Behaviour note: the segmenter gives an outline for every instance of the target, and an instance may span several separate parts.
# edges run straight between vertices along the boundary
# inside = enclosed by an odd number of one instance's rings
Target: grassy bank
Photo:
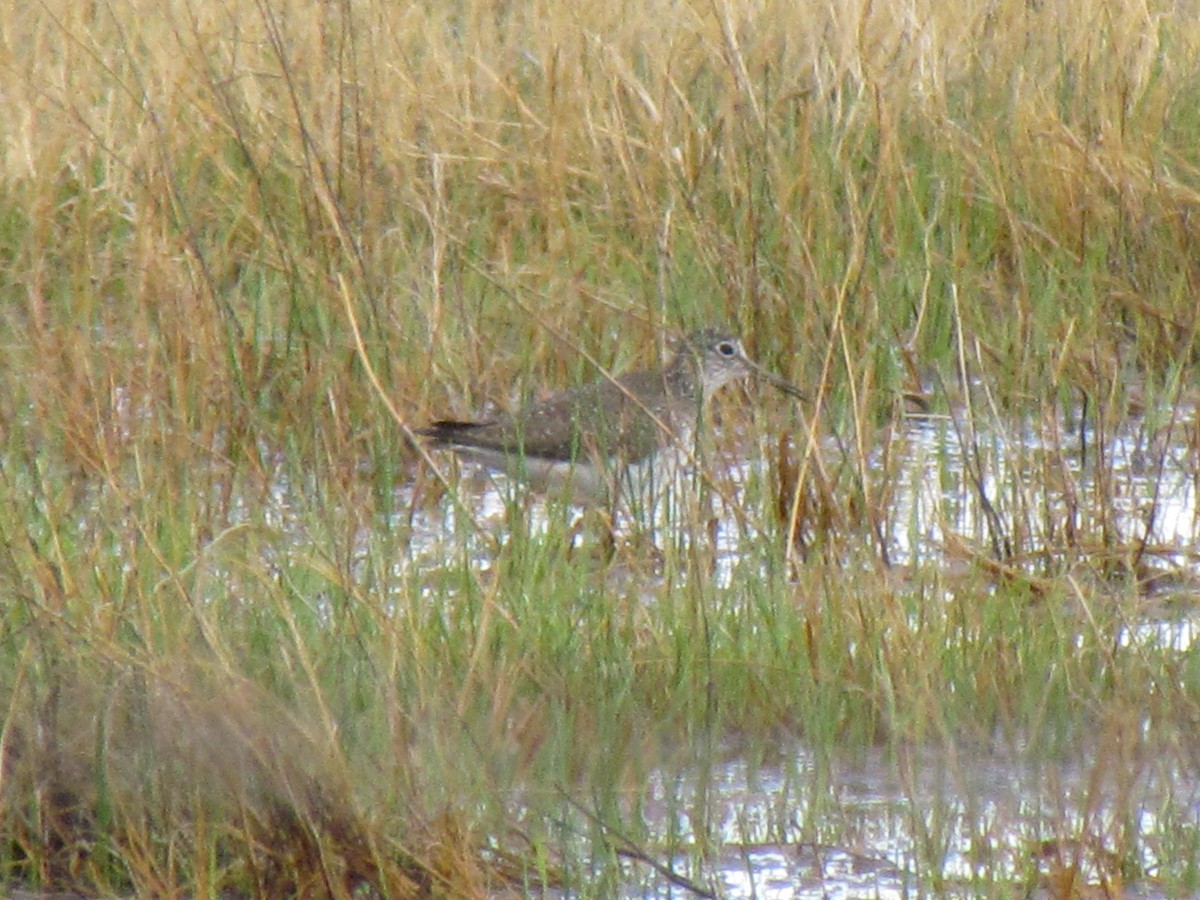
[[[1117,476],[1111,448],[1131,414],[1147,413],[1137,445],[1161,462],[1165,443],[1193,469],[1200,439],[1190,418],[1170,418],[1195,389],[1200,29],[1182,4],[1084,3],[925,5],[502,3],[50,3],[0,11],[5,130],[0,158],[0,646],[3,878],[22,885],[136,894],[346,895],[364,884],[383,894],[477,895],[505,878],[611,893],[614,836],[578,814],[576,803],[666,855],[639,814],[638,792],[661,767],[700,768],[733,746],[755,761],[798,739],[826,766],[867,746],[1019,746],[1041,761],[1086,748],[1099,796],[1119,798],[1093,820],[1065,822],[1173,893],[1197,889],[1196,823],[1159,810],[1168,865],[1145,873],[1137,786],[1155,764],[1194,776],[1198,678],[1193,654],[1127,638],[1156,548],[1118,515],[1132,489]],[[604,558],[572,543],[562,518],[539,530],[518,501],[503,528],[472,525],[421,460],[407,428],[594,375],[656,360],[667,336],[718,320],[736,325],[753,356],[806,388],[807,405],[733,392],[719,403],[706,492],[720,492],[726,455],[760,447],[728,573],[711,541],[666,538]],[[897,412],[907,403],[952,416],[969,447],[971,424],[1000,421],[1038,433],[1039,449],[981,441],[941,470],[970,494],[986,491],[997,514],[937,559],[896,560],[881,535],[904,484]],[[820,798],[800,832],[837,840],[836,798]],[[939,885],[937,855],[920,857],[920,884]],[[708,528],[681,504],[686,531]]]

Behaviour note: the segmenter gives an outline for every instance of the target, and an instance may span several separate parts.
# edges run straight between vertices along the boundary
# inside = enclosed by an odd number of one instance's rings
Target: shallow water
[[[703,772],[657,773],[641,802],[641,819],[659,834],[658,847],[685,847],[687,856],[655,861],[721,897],[903,897],[928,893],[967,897],[987,893],[1052,896],[1067,872],[1075,872],[1085,885],[1130,896],[1158,897],[1156,876],[1171,871],[1170,849],[1162,845],[1167,822],[1200,829],[1200,788],[1193,770],[1179,772],[1168,762],[1144,762],[1135,773],[1108,773],[1087,755],[1029,766],[1018,753],[999,754],[985,748],[956,753],[917,748],[898,760],[868,753],[819,773],[803,746],[797,746],[783,763],[753,768],[735,755]],[[1183,440],[1196,426],[1192,411],[1167,428],[1132,421],[1100,447],[1095,433],[1056,424],[972,434],[949,418],[909,419],[881,438],[868,467],[867,493],[886,499],[887,518],[877,524],[887,558],[894,564],[952,565],[966,549],[986,560],[1008,547],[1011,566],[1067,572],[1103,553],[1127,561],[1136,554],[1145,614],[1124,627],[1117,638],[1122,646],[1144,645],[1187,655],[1200,629],[1200,512],[1197,501],[1200,467],[1196,446]],[[771,447],[744,442],[715,474],[709,510],[718,584],[727,586],[742,576],[752,543],[783,530],[752,510],[770,508],[770,476],[762,463]],[[470,472],[471,510],[487,530],[505,528],[507,484]],[[626,859],[627,897],[692,897],[690,889],[638,859]],[[445,505],[424,515],[413,545],[415,557],[442,553],[456,513]],[[546,527],[546,511],[536,504],[524,508],[535,528]],[[821,447],[828,468],[837,468],[839,450],[831,441]],[[1129,808],[1128,791],[1138,792],[1132,821],[1115,811]],[[916,872],[940,872],[937,883],[917,881]],[[479,566],[488,567],[487,542],[478,542]],[[1124,884],[1122,864],[1145,877]],[[814,791],[825,791],[834,802],[824,805]]]
[[[871,535],[864,524],[862,539],[890,565],[944,564],[967,553],[1020,566],[1032,561],[1068,564],[1104,553],[1136,558],[1151,588],[1159,591],[1179,585],[1189,594],[1200,591],[1200,443],[1184,440],[1197,430],[1195,410],[1164,428],[1133,420],[1101,445],[1092,430],[1052,425],[970,430],[951,417],[909,417],[877,436],[861,479],[858,468],[841,449],[847,442],[825,440],[819,450],[824,470],[833,472],[835,493],[855,492],[878,515]],[[653,512],[636,518],[618,513],[618,531],[635,527],[685,542],[690,538],[677,522],[701,523],[714,551],[716,584],[729,586],[735,569],[764,540],[782,543],[787,527],[770,519],[779,488],[766,461],[776,453],[771,439],[733,438],[732,446],[704,461],[686,458],[676,464],[677,477]],[[464,463],[457,504],[448,499],[415,513],[411,562],[435,564],[446,557],[448,543],[470,541],[479,566],[488,567],[495,536],[504,533],[513,509],[527,516],[531,532],[545,531],[554,517],[579,519],[579,508],[562,509],[524,496],[522,486]],[[798,464],[801,448],[792,446],[792,464]],[[464,525],[470,515],[482,534]]]
[[[978,751],[954,754],[917,749],[892,759],[874,750],[821,774],[802,747],[787,764],[754,768],[736,758],[716,768],[704,786],[692,775],[656,777],[647,811],[682,843],[693,837],[691,799],[701,797],[714,851],[698,869],[686,858],[674,860],[679,872],[723,897],[900,897],[928,894],[968,897],[1000,891],[1020,894],[1049,886],[1056,870],[1074,864],[1085,884],[1120,884],[1122,860],[1114,856],[1119,841],[1137,848],[1140,871],[1159,874],[1171,863],[1160,839],[1164,818],[1200,821],[1200,790],[1194,780],[1167,766],[1151,767],[1134,783],[1141,800],[1135,822],[1120,818],[1113,797],[1130,786],[1078,762],[1045,762],[1032,768],[1016,757]],[[678,885],[639,862],[629,862],[629,897],[685,897]],[[1163,897],[1149,881],[1122,885],[1124,896]],[[917,879],[913,872],[940,872],[937,884]]]

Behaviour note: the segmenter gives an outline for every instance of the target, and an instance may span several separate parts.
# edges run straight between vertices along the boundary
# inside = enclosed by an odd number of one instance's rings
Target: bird
[[[753,362],[747,355],[739,338],[728,330],[709,327],[688,335],[666,366],[629,372],[614,378],[608,375],[577,387],[559,391],[512,414],[501,414],[483,421],[438,420],[415,432],[431,441],[433,447],[451,450],[459,457],[505,473],[548,495],[561,491],[570,502],[585,504],[615,497],[622,489],[635,493],[654,481],[656,457],[669,446],[689,451],[706,402],[724,385],[755,376],[794,396],[804,397],[797,387]]]

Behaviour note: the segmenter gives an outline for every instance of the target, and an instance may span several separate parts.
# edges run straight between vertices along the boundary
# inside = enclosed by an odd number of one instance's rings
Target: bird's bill
[[[778,389],[787,394],[802,400],[808,400],[807,396],[798,388],[786,380],[764,368],[751,360],[745,359],[755,377],[768,382]]]

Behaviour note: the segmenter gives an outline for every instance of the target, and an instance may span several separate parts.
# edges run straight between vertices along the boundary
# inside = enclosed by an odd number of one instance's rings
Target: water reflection
[[[1165,432],[1136,420],[1103,440],[1088,428],[1066,435],[1058,423],[969,429],[951,416],[906,418],[882,432],[863,467],[848,457],[845,441],[827,440],[818,450],[822,469],[831,473],[828,489],[841,497],[862,496],[865,539],[891,564],[943,564],[966,553],[1020,567],[1035,559],[1060,563],[1109,557],[1141,566],[1148,589],[1160,585],[1163,574],[1184,574],[1183,587],[1195,593],[1200,544],[1200,464],[1196,447],[1182,440],[1194,427],[1190,416]],[[789,507],[772,469],[779,452],[770,439],[741,440],[721,458],[676,461],[677,478],[650,513],[617,515],[617,530],[654,532],[683,546],[695,538],[711,541],[717,585],[728,586],[739,563],[762,556],[755,549],[782,542],[789,523],[777,521],[778,509]],[[542,534],[565,516],[569,527],[583,512],[528,498],[522,486],[466,465],[456,500],[445,499],[434,509],[419,509],[414,518],[413,562],[435,565],[447,555],[447,536],[470,542],[470,551],[483,566],[517,510],[530,534]],[[481,526],[482,534],[463,527],[464,509]],[[812,542],[814,525],[801,522],[801,538]],[[791,464],[796,465],[804,449],[793,445]]]
[[[1087,759],[1029,762],[980,750],[965,754],[916,749],[900,760],[869,753],[855,763],[819,773],[802,746],[785,765],[754,767],[737,758],[705,771],[658,772],[639,808],[659,847],[682,848],[669,863],[674,872],[723,897],[904,897],[923,893],[967,897],[983,894],[1053,895],[1064,871],[1096,891],[1154,898],[1154,882],[1122,884],[1124,872],[1162,874],[1171,863],[1165,835],[1182,822],[1200,829],[1200,788],[1192,772],[1176,770],[1170,760],[1141,761],[1139,770],[1118,775]],[[1143,614],[1117,630],[1117,645],[1188,654],[1197,640],[1200,461],[1195,447],[1139,421],[1104,439],[1085,428],[1066,438],[1057,424],[970,432],[950,418],[926,417],[901,423],[883,437],[864,468],[842,460],[848,490],[859,472],[866,472],[865,494],[885,500],[879,530],[892,563],[944,566],[959,548],[1033,572],[1040,564],[1071,578],[1091,577],[1103,594],[1104,563],[1114,563],[1113,589],[1134,587],[1145,600]],[[761,543],[780,540],[781,524],[772,520],[771,444],[743,444],[704,487],[706,534],[716,562],[708,577],[729,588],[761,559]],[[475,510],[482,521],[502,532],[513,505],[512,486],[475,475]],[[688,890],[641,861],[628,859],[626,897],[689,897]],[[415,554],[445,553],[445,534],[454,532],[454,512],[446,507],[428,514]],[[520,503],[535,532],[549,526],[545,507]],[[836,471],[840,446],[831,441],[820,449]],[[1115,803],[1117,788],[1139,792],[1132,816],[1127,796]],[[679,490],[696,492],[701,481],[694,473]],[[490,551],[482,540],[474,551],[484,567]],[[935,884],[917,880],[921,873],[939,873]],[[833,799],[814,797],[814,782]]]
[[[694,775],[659,773],[651,783],[647,817],[666,836],[686,847],[701,839],[692,817],[703,816],[709,830],[703,841],[717,848],[702,866],[683,853],[673,860],[675,870],[724,898],[908,897],[912,896],[1053,895],[1056,878],[1069,868],[1078,887],[1112,885],[1115,897],[1165,897],[1153,883],[1123,884],[1124,872],[1165,875],[1171,859],[1160,855],[1165,821],[1195,821],[1200,812],[1200,792],[1194,779],[1161,763],[1136,779],[1142,800],[1132,821],[1115,800],[1124,787],[1121,777],[1105,778],[1103,763],[1041,762],[1033,766],[1010,755],[912,750],[895,759],[874,750],[821,776],[803,747],[798,747],[790,764],[753,768],[736,759],[716,767],[705,784]],[[684,894],[668,879],[630,862],[628,897],[678,897]],[[819,778],[828,800],[796,786]],[[936,882],[921,881],[915,872],[939,872]]]

